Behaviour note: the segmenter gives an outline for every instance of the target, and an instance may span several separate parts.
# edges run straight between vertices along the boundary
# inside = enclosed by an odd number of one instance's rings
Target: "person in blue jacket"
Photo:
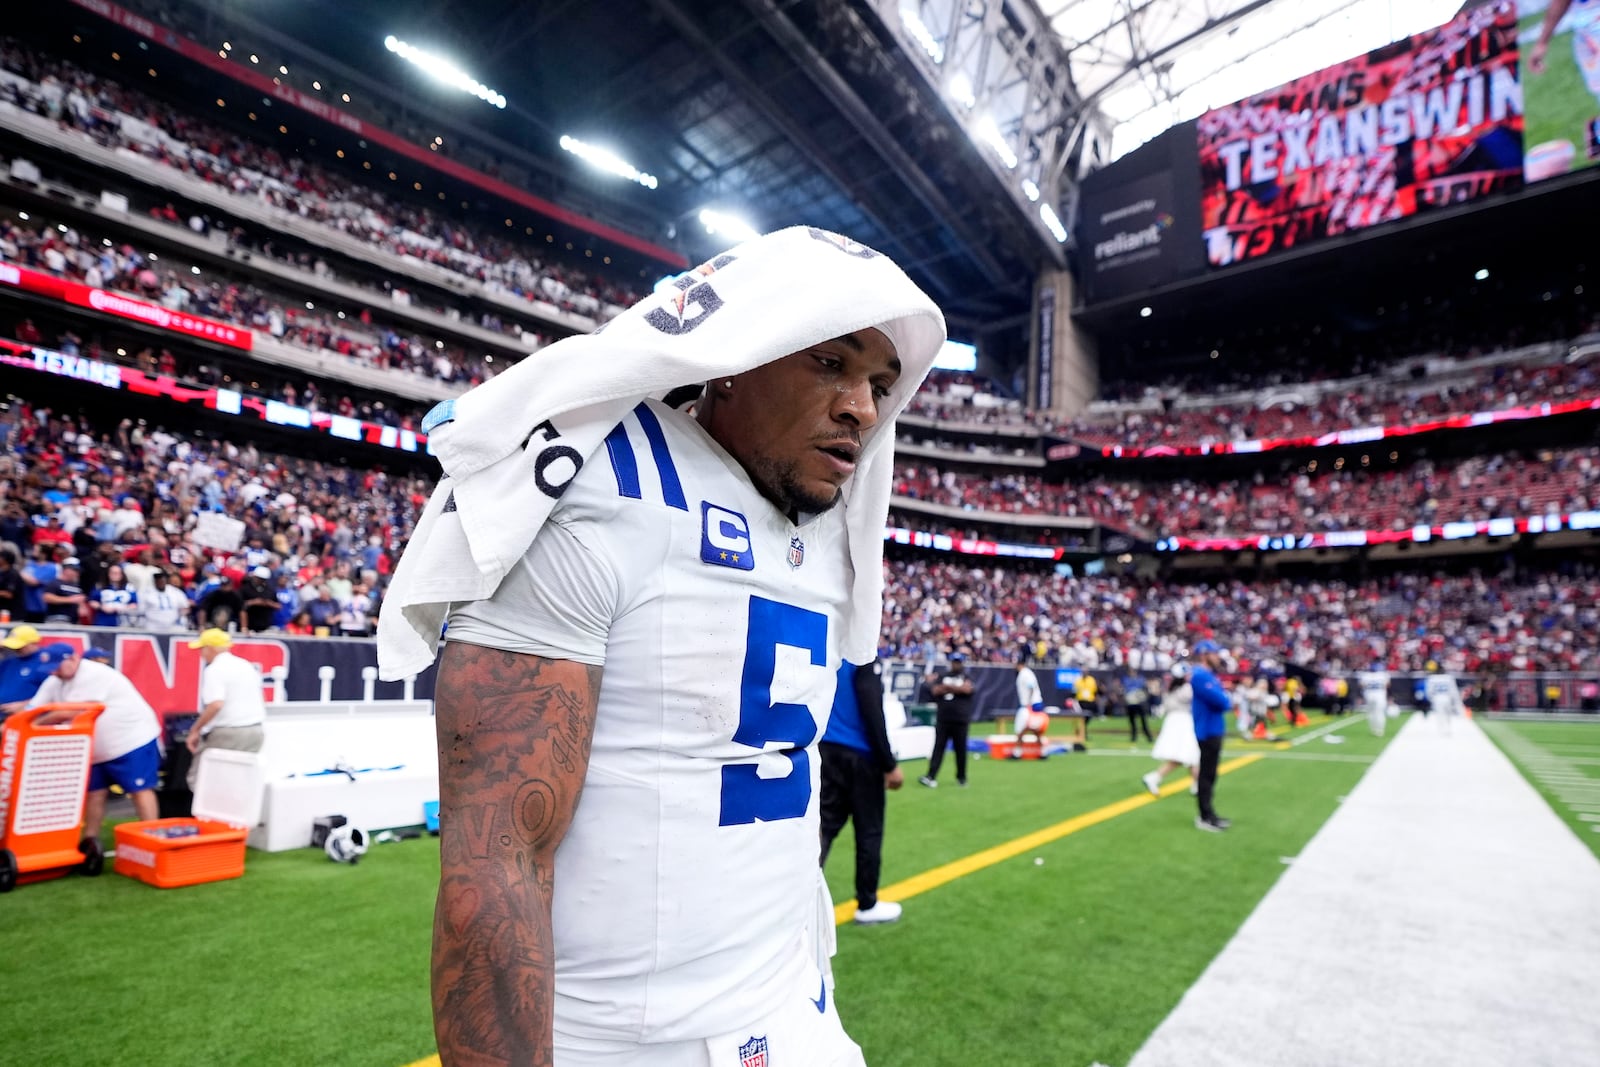
[[[892,923],[901,917],[901,904],[878,898],[887,791],[900,789],[904,781],[887,734],[881,659],[859,666],[842,661],[831,715],[819,748],[821,763],[820,821],[821,825],[821,863],[825,866],[833,842],[848,820],[854,821],[857,924]]]
[[[1200,751],[1198,783],[1198,815],[1195,821],[1196,828],[1210,832],[1221,832],[1231,825],[1230,821],[1217,815],[1213,806],[1213,795],[1222,746],[1227,730],[1227,717],[1232,707],[1232,699],[1217,674],[1223,663],[1222,648],[1216,641],[1205,639],[1194,645],[1190,683],[1193,695],[1192,712],[1195,734]]]
[[[38,630],[30,625],[19,625],[12,628],[0,644],[11,653],[0,660],[0,720],[24,708],[63,659],[59,645],[45,645]]]

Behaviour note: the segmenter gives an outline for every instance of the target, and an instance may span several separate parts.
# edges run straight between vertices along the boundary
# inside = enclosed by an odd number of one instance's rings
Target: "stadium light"
[[[948,84],[950,95],[967,109],[970,110],[976,106],[977,101],[971,81],[963,71],[957,71],[950,79]]]
[[[714,235],[721,234],[737,242],[752,240],[760,236],[760,232],[747,222],[742,219],[710,209],[702,209],[698,216],[699,220],[705,227],[708,234]]]
[[[385,38],[384,45],[390,51],[413,63],[430,76],[443,83],[468,93],[500,109],[504,109],[508,105],[505,97],[474,79],[450,60],[411,45],[391,35]]]
[[[935,63],[942,63],[944,56],[943,48],[931,31],[921,19],[913,3],[902,1],[900,8],[900,15],[903,26],[918,44]]]
[[[1481,268],[1476,272],[1474,276],[1476,280],[1481,281],[1487,280],[1491,274],[1487,268]]]
[[[1153,309],[1149,306],[1142,306],[1139,313],[1141,318],[1149,318],[1153,313]]]
[[[635,182],[646,188],[654,190],[658,187],[658,179],[653,175],[640,171],[610,150],[591,145],[567,135],[562,135],[559,140],[560,147],[600,169]]]
[[[1009,169],[1015,169],[1018,163],[1018,158],[999,129],[992,116],[983,115],[976,120],[972,133],[979,141],[991,147],[999,157],[1002,163]]]
[[[1059,243],[1064,243],[1067,239],[1067,234],[1064,227],[1056,213],[1049,204],[1040,204],[1039,213],[1047,228]]]
[[[1032,180],[1024,179],[1021,185],[1022,190],[1029,200],[1033,202],[1038,202],[1040,195],[1040,190]]]

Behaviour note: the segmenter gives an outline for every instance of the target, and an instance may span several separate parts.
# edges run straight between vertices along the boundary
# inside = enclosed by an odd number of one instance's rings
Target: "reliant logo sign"
[[[1135,231],[1120,231],[1094,245],[1094,256],[1097,264],[1133,253],[1155,248],[1161,244],[1163,232],[1173,225],[1173,216],[1164,213],[1157,216],[1156,220],[1146,227]],[[1147,201],[1134,206],[1143,210],[1152,210],[1155,204]]]

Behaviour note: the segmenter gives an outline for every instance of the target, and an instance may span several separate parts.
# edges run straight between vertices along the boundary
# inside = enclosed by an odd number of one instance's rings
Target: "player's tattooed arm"
[[[444,649],[436,684],[436,725],[440,752],[441,882],[436,907],[432,961],[432,995],[437,1043],[444,1067],[550,1064],[554,983],[551,908],[554,851],[570,825],[588,763],[601,669],[450,641]]]

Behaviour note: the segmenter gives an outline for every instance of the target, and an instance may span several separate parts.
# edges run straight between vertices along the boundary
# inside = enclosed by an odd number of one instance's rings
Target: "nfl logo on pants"
[[[765,1036],[752,1038],[740,1047],[739,1051],[740,1059],[740,1067],[767,1067],[768,1062],[767,1051],[767,1040]]]

